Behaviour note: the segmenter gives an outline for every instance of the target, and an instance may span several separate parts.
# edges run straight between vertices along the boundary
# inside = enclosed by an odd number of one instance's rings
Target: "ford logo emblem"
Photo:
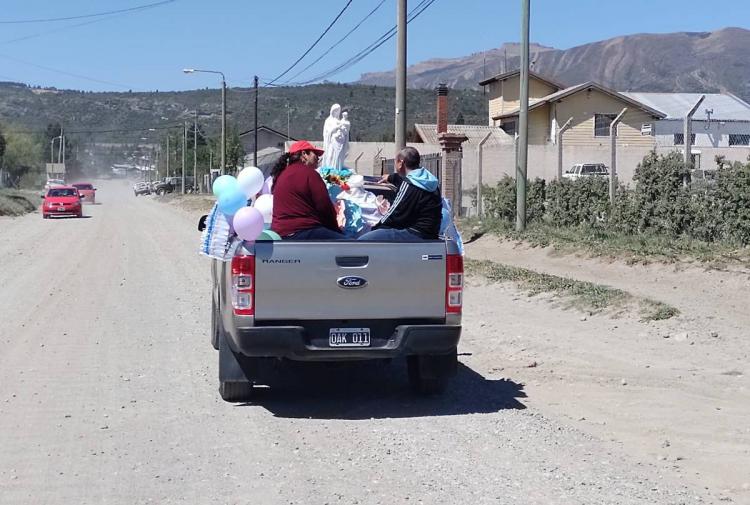
[[[347,277],[342,277],[337,280],[337,284],[342,288],[347,289],[353,289],[365,287],[368,283],[367,280],[361,277],[353,276],[345,276]]]

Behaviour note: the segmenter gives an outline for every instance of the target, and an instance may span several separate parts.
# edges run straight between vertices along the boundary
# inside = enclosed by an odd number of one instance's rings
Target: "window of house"
[[[610,137],[610,126],[612,122],[617,116],[616,114],[595,114],[594,117],[595,127],[595,131],[594,133],[595,137]]]
[[[684,145],[684,133],[677,133],[675,134],[674,135],[674,145]],[[695,145],[696,134],[691,134],[691,145]]]
[[[729,146],[750,146],[750,134],[729,134]]]
[[[501,129],[510,135],[514,135],[516,132],[516,122],[514,121],[510,121],[506,122],[503,122],[502,126],[501,124]]]

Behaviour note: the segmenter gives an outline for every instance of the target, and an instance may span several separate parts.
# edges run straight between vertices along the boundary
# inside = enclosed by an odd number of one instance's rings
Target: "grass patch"
[[[513,282],[523,291],[531,296],[543,293],[550,293],[557,296],[570,299],[571,305],[583,310],[594,312],[600,312],[606,309],[616,309],[635,304],[639,306],[641,318],[645,321],[669,319],[680,313],[677,309],[661,302],[648,299],[637,298],[622,290],[604,285],[536,272],[532,270],[510,266],[486,260],[477,260],[465,259],[465,272],[470,275],[479,275],[493,282]]]
[[[489,233],[512,240],[523,241],[534,247],[551,247],[562,253],[579,253],[583,251],[586,255],[622,259],[629,263],[696,261],[719,267],[731,263],[739,263],[750,268],[750,249],[722,242],[709,243],[684,237],[673,238],[663,235],[650,234],[628,235],[587,227],[557,227],[544,223],[531,223],[524,232],[517,232],[510,223],[499,220],[470,220],[461,221],[461,230],[465,238],[484,233]]]
[[[36,210],[42,202],[36,193],[29,191],[10,189],[0,189],[0,216],[19,216]]]

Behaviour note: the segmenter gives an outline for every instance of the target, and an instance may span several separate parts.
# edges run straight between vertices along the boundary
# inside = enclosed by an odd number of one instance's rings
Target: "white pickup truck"
[[[407,243],[340,241],[260,241],[240,244],[230,262],[212,260],[212,312],[211,343],[219,352],[219,390],[223,399],[230,402],[245,401],[251,398],[254,384],[263,384],[262,371],[270,361],[282,365],[284,360],[328,361],[406,358],[411,383],[419,392],[432,393],[441,391],[457,369],[457,346],[460,338],[463,286],[463,260],[457,243],[451,239]]]

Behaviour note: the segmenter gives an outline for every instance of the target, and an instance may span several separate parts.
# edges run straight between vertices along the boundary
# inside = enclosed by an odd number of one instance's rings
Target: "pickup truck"
[[[286,360],[307,361],[337,361],[406,358],[410,384],[419,392],[431,394],[441,392],[457,369],[457,347],[461,332],[463,277],[463,258],[455,241],[447,239],[411,243],[340,241],[261,241],[239,243],[231,261],[212,260],[212,310],[211,343],[219,352],[219,389],[221,397],[230,403],[252,399],[254,384],[263,384],[263,371],[270,362],[278,366]]]

